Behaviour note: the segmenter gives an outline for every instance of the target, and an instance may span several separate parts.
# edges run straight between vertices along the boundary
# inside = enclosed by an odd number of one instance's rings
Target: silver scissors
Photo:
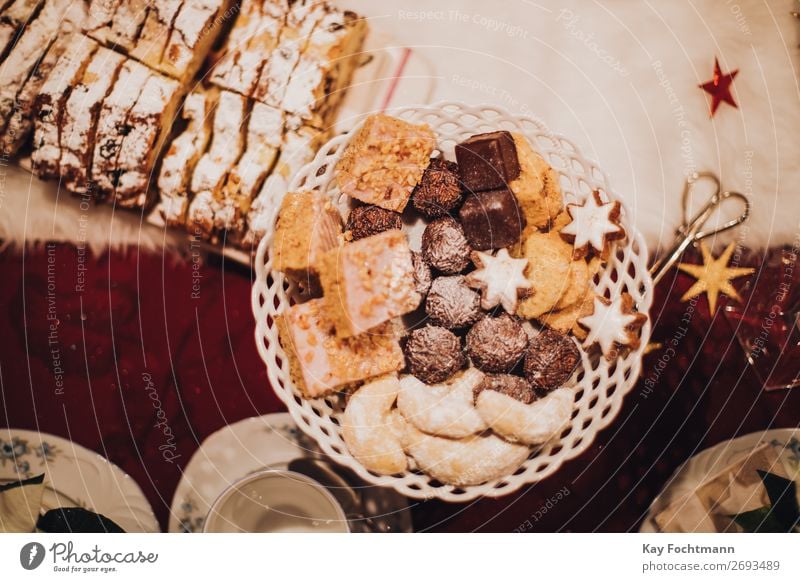
[[[710,236],[715,235],[740,225],[750,216],[750,201],[745,195],[738,192],[728,191],[722,191],[720,180],[716,175],[710,172],[695,172],[686,179],[682,197],[683,221],[676,231],[676,238],[672,248],[660,256],[650,268],[650,272],[655,286],[664,275],[680,258],[688,246]],[[712,230],[703,230],[704,225],[717,210],[729,199],[737,199],[744,204],[744,209],[741,215],[722,224]],[[714,192],[707,202],[693,218],[689,219],[687,215],[691,198],[691,193],[696,183],[706,180],[712,182],[715,186]]]

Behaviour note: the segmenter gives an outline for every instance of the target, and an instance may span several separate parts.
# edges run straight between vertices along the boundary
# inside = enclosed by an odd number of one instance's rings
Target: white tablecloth
[[[792,0],[724,0],[662,1],[608,0],[601,2],[566,0],[441,1],[417,0],[389,1],[344,0],[356,10],[371,17],[372,28],[390,31],[399,44],[410,46],[430,60],[436,77],[435,98],[495,103],[515,112],[529,112],[544,121],[551,129],[572,139],[588,156],[597,160],[633,213],[635,222],[651,244],[669,242],[680,219],[680,194],[684,176],[690,171],[708,169],[720,174],[725,188],[743,192],[753,199],[752,219],[734,234],[751,247],[793,241],[800,226],[799,156],[800,106],[796,68],[798,60],[798,22],[789,13],[796,6]],[[739,68],[733,90],[739,109],[722,104],[713,120],[709,119],[709,98],[698,85],[711,79],[716,55],[724,72]]]

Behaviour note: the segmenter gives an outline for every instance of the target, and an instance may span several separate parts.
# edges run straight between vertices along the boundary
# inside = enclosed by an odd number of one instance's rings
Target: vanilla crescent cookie
[[[476,368],[470,368],[443,383],[428,385],[409,374],[401,378],[397,402],[397,407],[406,420],[422,431],[435,435],[453,438],[465,437],[486,430],[486,424],[475,409],[473,401],[473,390],[483,381],[484,375]]]
[[[368,470],[384,475],[396,474],[406,470],[408,461],[401,444],[401,432],[392,413],[392,409],[400,388],[400,383],[396,375],[387,375],[364,385],[351,395],[341,420],[343,438],[351,454]]]
[[[477,398],[476,409],[489,426],[498,434],[509,441],[523,443],[527,445],[538,445],[544,443],[557,435],[569,422],[574,404],[574,393],[572,388],[559,388],[543,398],[527,404],[495,390],[483,390]]]
[[[405,424],[403,432],[403,443],[405,450],[416,462],[420,469],[432,477],[444,483],[457,486],[478,485],[510,474],[526,460],[530,453],[530,449],[524,445],[507,441],[493,434],[475,435],[461,439],[453,439],[431,435],[421,432],[410,422]]]

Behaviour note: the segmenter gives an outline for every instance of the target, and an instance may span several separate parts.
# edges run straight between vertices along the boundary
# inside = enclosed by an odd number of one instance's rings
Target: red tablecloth
[[[148,496],[162,525],[166,526],[171,499],[184,466],[203,438],[228,423],[283,408],[268,386],[265,369],[255,349],[250,304],[251,273],[216,259],[201,263],[195,255],[183,260],[131,250],[94,257],[69,245],[47,245],[0,253],[0,384],[4,425],[58,434],[99,452],[131,474]],[[746,364],[728,323],[719,315],[712,322],[704,298],[697,302],[685,335],[681,332],[688,306],[676,300],[692,281],[686,276],[669,276],[661,283],[652,314],[655,324],[654,342],[679,338],[676,354],[664,362],[665,352],[657,349],[646,358],[641,382],[627,398],[621,413],[582,456],[566,464],[555,476],[508,497],[459,505],[431,501],[412,505],[417,530],[456,531],[624,531],[637,528],[649,504],[676,467],[694,453],[727,438],[770,427],[800,425],[800,390],[765,393]]]

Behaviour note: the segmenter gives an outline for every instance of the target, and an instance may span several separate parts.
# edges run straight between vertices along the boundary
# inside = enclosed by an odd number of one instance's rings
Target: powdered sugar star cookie
[[[612,301],[599,296],[595,297],[592,314],[579,319],[578,323],[587,329],[589,333],[583,345],[588,346],[597,342],[606,358],[615,358],[618,346],[623,346],[633,349],[639,348],[640,340],[639,332],[648,318],[644,313],[633,312],[633,299],[629,294],[624,293]]]
[[[559,231],[569,241],[573,242],[574,250],[573,255],[576,260],[586,257],[592,247],[600,257],[606,257],[608,250],[608,245],[611,241],[625,239],[626,233],[620,223],[621,203],[617,201],[604,203],[599,192],[595,190],[586,200],[583,204],[567,204],[567,210],[571,221]]]
[[[468,286],[481,290],[481,306],[484,310],[488,310],[500,304],[507,313],[512,314],[516,312],[519,297],[524,297],[530,294],[532,285],[523,272],[529,263],[526,258],[518,259],[512,258],[506,249],[500,249],[495,256],[485,252],[475,251],[470,255],[477,270],[467,275],[466,280]]]

